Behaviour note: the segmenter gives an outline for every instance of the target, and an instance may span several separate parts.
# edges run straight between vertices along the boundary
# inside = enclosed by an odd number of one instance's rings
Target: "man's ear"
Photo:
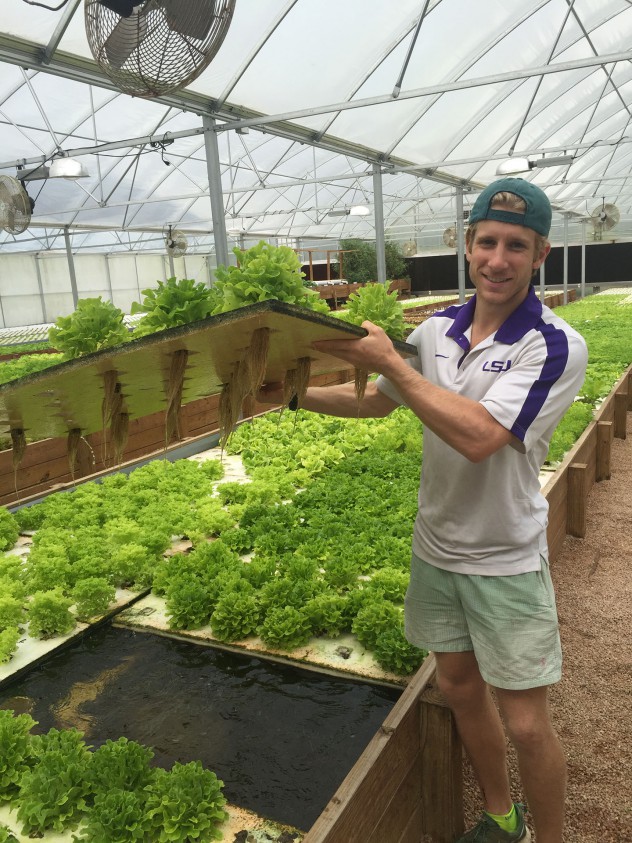
[[[533,272],[537,271],[544,262],[549,253],[551,249],[551,244],[547,242],[543,250],[538,254],[533,263]]]

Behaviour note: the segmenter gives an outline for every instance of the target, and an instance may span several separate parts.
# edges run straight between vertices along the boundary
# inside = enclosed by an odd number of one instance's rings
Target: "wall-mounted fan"
[[[183,88],[200,75],[219,51],[231,22],[236,0],[84,0],[84,8],[87,39],[94,58],[101,68],[120,90],[131,95],[150,98]]]
[[[620,212],[616,205],[610,203],[606,203],[604,198],[601,206],[596,207],[591,214],[591,219],[593,227],[593,240],[601,240],[604,231],[614,228],[620,220]]]
[[[184,233],[170,225],[168,225],[163,231],[165,245],[167,252],[170,257],[178,257],[184,255],[188,246],[188,241]]]
[[[410,257],[414,256],[417,252],[417,245],[415,241],[411,240],[404,243],[402,247],[402,252],[405,257]]]
[[[457,234],[456,227],[450,226],[444,230],[443,235],[443,241],[445,245],[449,248],[455,248],[457,241]]]
[[[30,224],[34,203],[19,180],[7,175],[0,175],[0,227],[5,231],[12,234],[18,234],[24,232]]]

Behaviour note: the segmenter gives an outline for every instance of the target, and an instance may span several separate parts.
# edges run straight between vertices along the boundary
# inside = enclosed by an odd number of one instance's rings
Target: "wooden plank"
[[[390,790],[392,796],[383,814],[366,839],[366,843],[398,843],[406,833],[410,833],[410,821],[414,816],[419,823],[422,815],[420,811],[421,799],[421,783],[423,774],[421,754],[417,753],[414,758],[412,766],[398,782],[390,782]],[[416,830],[418,841],[420,824]]]
[[[550,562],[554,562],[560,552],[566,537],[567,515],[567,484],[566,471],[557,471],[546,486],[543,493],[549,505],[547,532],[547,542]]]
[[[398,764],[400,771],[413,768],[413,760],[419,752],[419,697],[434,673],[435,667],[434,657],[430,654],[412,679],[389,715],[305,837],[302,843],[365,843],[372,831],[382,819],[388,806],[388,780]]]
[[[611,454],[614,429],[613,422],[599,421],[596,426],[597,430],[596,443],[597,447],[596,456],[596,479],[598,482],[611,477]]]
[[[617,392],[614,397],[614,436],[625,441],[627,434],[627,416],[628,396],[627,392]]]
[[[421,704],[420,730],[422,781],[422,831],[428,838],[436,843],[451,843],[463,832],[462,747],[451,712],[446,706],[422,699]]]
[[[587,485],[587,465],[583,463],[574,463],[569,466],[567,471],[568,495],[567,533],[573,536],[583,538],[586,532],[586,501],[588,492]]]

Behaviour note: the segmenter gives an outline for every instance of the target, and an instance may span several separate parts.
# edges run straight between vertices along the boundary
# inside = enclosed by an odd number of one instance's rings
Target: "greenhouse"
[[[630,155],[632,3],[627,0],[527,0],[523,2],[300,0],[3,0],[0,39],[0,576],[0,840],[102,843],[221,840],[227,843],[456,843],[484,840],[622,843],[629,823],[629,646],[629,493],[632,392],[632,201]],[[468,616],[467,643],[439,640],[415,628],[416,570],[504,583],[549,571],[555,594],[551,618],[565,658],[561,679],[544,656],[533,677],[494,679]],[[486,711],[464,715],[447,666],[451,664]],[[485,756],[502,763],[508,781],[489,797]],[[508,643],[521,638],[511,625],[503,635],[503,672],[523,671]],[[535,744],[545,775],[537,787],[525,761]],[[535,721],[531,734],[517,713],[526,698]],[[500,179],[504,194],[486,193]]]

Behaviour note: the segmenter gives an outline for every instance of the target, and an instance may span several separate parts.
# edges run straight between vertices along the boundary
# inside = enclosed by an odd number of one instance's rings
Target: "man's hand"
[[[373,373],[388,375],[399,368],[403,362],[394,347],[392,342],[386,333],[379,327],[369,321],[364,321],[361,326],[368,331],[367,337],[349,339],[321,340],[315,341],[311,344],[315,349],[339,358],[359,369],[363,369]]]
[[[260,388],[255,397],[257,402],[264,404],[281,405],[283,402],[284,390],[284,386],[282,382],[274,382],[269,384],[265,384]]]

